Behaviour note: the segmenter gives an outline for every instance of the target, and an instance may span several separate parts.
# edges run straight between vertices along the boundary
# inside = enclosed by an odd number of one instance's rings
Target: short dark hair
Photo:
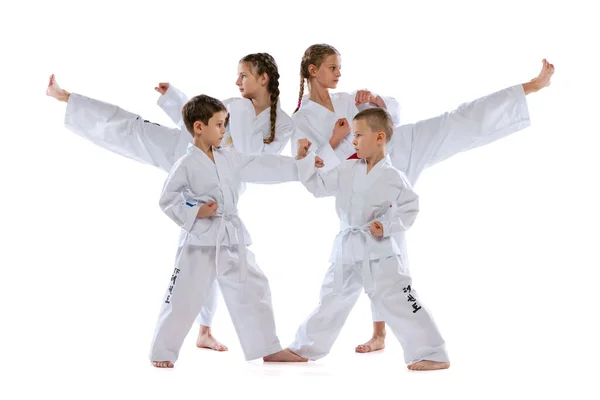
[[[194,123],[200,121],[206,125],[212,116],[220,111],[227,112],[225,105],[218,99],[205,95],[198,95],[189,100],[182,108],[182,115],[184,123],[190,134],[194,135]]]

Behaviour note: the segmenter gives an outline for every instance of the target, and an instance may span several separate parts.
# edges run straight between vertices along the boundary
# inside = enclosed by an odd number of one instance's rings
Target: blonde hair
[[[394,127],[393,120],[388,111],[382,108],[377,107],[375,108],[369,108],[362,111],[357,114],[354,118],[355,121],[359,121],[361,120],[365,121],[371,130],[375,132],[384,132],[386,135],[386,144],[390,141],[393,135]]]
[[[310,77],[308,68],[311,64],[316,66],[318,68],[327,57],[333,55],[340,55],[340,53],[332,46],[325,44],[315,44],[306,49],[301,62],[300,71],[300,87],[297,107],[293,113],[296,113],[300,108],[304,91],[304,87],[305,79],[308,83],[309,75]]]

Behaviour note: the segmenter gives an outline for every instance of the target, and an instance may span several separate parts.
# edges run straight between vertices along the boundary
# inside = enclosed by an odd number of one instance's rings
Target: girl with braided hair
[[[162,94],[157,103],[180,128],[168,128],[146,120],[140,116],[113,105],[61,89],[52,74],[47,90],[47,95],[67,103],[65,119],[65,126],[71,131],[105,149],[145,164],[149,164],[168,172],[177,160],[186,154],[192,136],[187,130],[182,118],[182,109],[188,100],[185,95],[167,83],[161,83],[154,89]],[[290,117],[279,106],[279,74],[277,65],[272,56],[266,53],[257,53],[245,56],[239,61],[237,83],[242,97],[224,100],[229,116],[226,135],[223,141],[227,146],[233,144],[238,152],[246,154],[257,154],[261,153],[280,154],[291,137],[294,125]],[[197,319],[201,327],[196,343],[197,347],[223,351],[228,349],[212,336],[211,326],[218,299],[218,287],[216,281]]]
[[[318,139],[319,148],[328,141],[340,159],[345,159],[344,155],[349,152],[354,154],[354,148],[350,135],[350,121],[359,111],[372,105],[386,109],[391,116],[395,127],[399,123],[400,105],[393,97],[382,97],[368,90],[359,90],[350,93],[342,92],[329,93],[329,89],[335,89],[341,76],[341,56],[337,49],[327,44],[315,44],[306,49],[301,62],[300,75],[300,88],[297,107],[291,117],[299,130],[292,140],[292,154],[296,154],[297,148],[297,140],[303,138]],[[309,93],[303,94],[306,83]]]
[[[392,165],[406,175],[413,186],[424,169],[461,152],[485,145],[528,127],[530,123],[528,108],[525,96],[538,91],[550,84],[550,79],[554,72],[554,66],[544,59],[541,71],[537,77],[525,83],[512,86],[462,105],[457,109],[439,116],[411,124],[399,125],[399,119],[393,114],[398,108],[393,99],[383,98],[367,91],[360,91],[355,94],[345,93],[330,93],[329,89],[335,89],[341,76],[341,54],[332,46],[325,44],[315,44],[306,49],[301,62],[300,75],[300,89],[298,105],[292,116],[295,126],[292,142],[294,155],[297,151],[297,141],[306,138],[311,142],[314,151],[334,152],[340,160],[357,158],[348,121],[352,121],[362,105],[388,108],[395,126],[393,135],[387,149]],[[356,347],[355,352],[364,353],[385,348],[386,325],[384,319],[371,303],[373,326],[373,334],[370,340]],[[448,368],[448,360],[424,359],[408,366],[411,370],[422,370]],[[313,333],[299,330],[293,350],[301,356],[308,356],[300,348],[313,339]],[[400,237],[396,240],[401,248],[403,265],[408,266],[404,238]],[[305,82],[308,88],[308,95],[304,95]]]
[[[228,109],[230,117],[224,145],[234,145],[237,151],[249,154],[256,154],[265,152],[273,154],[280,154],[290,139],[294,128],[291,118],[281,109],[279,99],[279,74],[277,65],[273,57],[267,53],[254,53],[243,57],[238,64],[238,77],[236,84],[239,88],[241,97],[230,98],[223,101]],[[163,95],[158,99],[158,104],[179,127],[182,123],[181,109],[188,99],[183,93],[168,83],[161,83],[154,89]]]

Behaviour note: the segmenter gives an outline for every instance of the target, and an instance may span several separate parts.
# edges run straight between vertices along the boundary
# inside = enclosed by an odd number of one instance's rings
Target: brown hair
[[[227,110],[224,104],[219,100],[206,95],[198,95],[189,100],[182,108],[182,117],[186,127],[192,136],[194,136],[194,123],[200,121],[206,125],[208,125],[208,121],[218,112],[222,111],[227,113]]]
[[[386,135],[386,144],[391,140],[393,134],[394,128],[393,120],[388,111],[382,108],[377,107],[375,108],[369,108],[362,111],[357,114],[354,118],[355,121],[364,120],[372,131],[377,132],[384,132]]]
[[[272,143],[275,137],[277,112],[278,101],[280,93],[279,88],[279,77],[278,67],[273,57],[267,53],[254,53],[241,58],[240,63],[245,63],[251,65],[255,70],[257,75],[267,74],[269,78],[267,89],[270,94],[271,99],[270,118],[270,138],[264,139],[264,143],[268,144]]]
[[[297,107],[294,111],[295,114],[299,110],[304,92],[304,85],[305,79],[307,82],[310,76],[309,71],[309,65],[315,65],[318,69],[326,57],[333,55],[339,55],[340,53],[332,46],[325,44],[315,44],[306,49],[301,62],[300,71],[300,87]]]

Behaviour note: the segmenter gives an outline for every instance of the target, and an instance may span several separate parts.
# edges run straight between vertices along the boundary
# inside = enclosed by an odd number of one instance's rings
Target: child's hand
[[[298,160],[305,158],[308,152],[308,151],[312,144],[308,139],[304,138],[303,139],[299,139],[297,143],[298,143],[297,158]]]
[[[167,91],[169,88],[169,83],[159,83],[157,87],[154,89],[162,95],[164,95]]]
[[[355,103],[357,106],[364,103],[371,103],[377,106],[382,108],[386,108],[383,99],[379,96],[377,96],[370,91],[366,90],[359,90],[356,94],[355,99]]]
[[[374,221],[370,226],[370,231],[373,236],[378,237],[382,237],[383,235],[383,225],[378,221]]]
[[[320,168],[324,167],[324,163],[322,159],[320,157],[316,156],[315,157],[315,166],[316,168]]]
[[[214,201],[210,201],[205,203],[205,204],[201,206],[197,214],[198,219],[199,218],[203,218],[212,217],[216,215],[216,212],[218,208],[218,204]]]
[[[338,119],[334,127],[334,130],[333,135],[342,140],[351,132],[351,127],[346,118],[340,118],[342,119]]]

